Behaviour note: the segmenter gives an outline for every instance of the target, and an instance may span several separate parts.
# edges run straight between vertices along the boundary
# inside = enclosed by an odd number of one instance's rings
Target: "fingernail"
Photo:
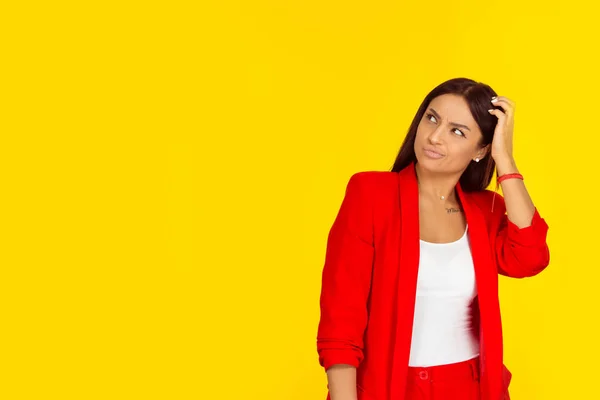
[[[494,98],[490,101],[493,103],[497,102],[499,100],[496,98]]]
[[[492,113],[493,109],[489,109],[488,112],[491,113]]]
[[[493,96],[492,99],[496,99],[497,97],[498,96]]]

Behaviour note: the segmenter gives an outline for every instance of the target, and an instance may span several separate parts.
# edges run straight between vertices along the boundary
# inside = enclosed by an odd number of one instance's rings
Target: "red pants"
[[[409,367],[407,386],[406,400],[480,400],[479,375],[479,357],[459,363],[428,367]]]

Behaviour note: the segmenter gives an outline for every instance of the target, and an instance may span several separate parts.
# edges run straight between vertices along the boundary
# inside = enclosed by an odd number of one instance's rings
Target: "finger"
[[[501,100],[508,102],[510,105],[514,107],[515,106],[515,102],[509,98],[505,96],[497,96],[498,99]]]
[[[506,100],[499,98],[498,98],[491,101],[493,105],[497,106],[502,108],[506,113],[511,114],[515,111],[513,105]]]
[[[490,109],[487,111],[491,114],[496,116],[499,120],[505,118],[506,118],[506,114],[501,110],[497,109]]]
[[[492,98],[492,101],[495,105],[496,101],[493,100],[501,101],[505,102],[510,105],[513,109],[516,108],[516,103],[512,100],[508,98],[505,96],[497,96]]]

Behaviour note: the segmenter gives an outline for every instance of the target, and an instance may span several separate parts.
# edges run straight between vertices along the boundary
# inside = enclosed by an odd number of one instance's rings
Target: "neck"
[[[419,187],[419,194],[427,198],[439,201],[452,203],[456,202],[456,194],[454,189],[458,182],[460,175],[454,175],[438,174],[425,170],[416,162],[415,169]]]

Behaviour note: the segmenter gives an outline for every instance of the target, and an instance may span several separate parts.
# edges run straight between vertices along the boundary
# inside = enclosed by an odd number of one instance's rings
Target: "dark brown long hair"
[[[472,114],[482,133],[481,147],[491,143],[498,118],[486,111],[491,108],[502,109],[493,105],[490,101],[493,96],[497,96],[496,92],[488,85],[466,78],[455,78],[444,82],[436,87],[426,96],[413,119],[407,134],[399,151],[391,171],[398,172],[412,163],[417,161],[414,146],[418,126],[431,101],[438,96],[445,94],[454,94],[463,97],[469,105]],[[489,151],[480,162],[471,162],[461,176],[459,181],[462,188],[465,192],[484,190],[488,187],[492,179],[495,168],[495,163]]]

